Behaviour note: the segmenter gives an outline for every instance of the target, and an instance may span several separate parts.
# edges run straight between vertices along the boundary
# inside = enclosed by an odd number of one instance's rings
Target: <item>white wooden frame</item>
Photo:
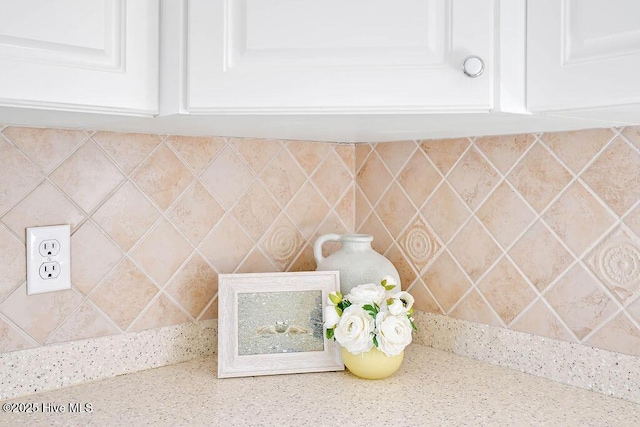
[[[296,373],[345,370],[341,359],[338,345],[323,334],[324,351],[246,355],[239,355],[238,346],[238,293],[301,291],[321,291],[323,313],[329,293],[339,290],[339,271],[319,271],[317,272],[273,273],[219,274],[218,312],[218,378]]]

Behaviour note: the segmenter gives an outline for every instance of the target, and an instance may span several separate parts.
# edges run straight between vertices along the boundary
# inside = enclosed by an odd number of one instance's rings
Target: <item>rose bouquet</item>
[[[325,312],[325,323],[326,335],[328,339],[334,338],[341,346],[354,355],[369,351],[374,347],[391,357],[399,355],[412,340],[412,331],[417,329],[413,321],[413,308],[414,298],[405,291],[390,293],[396,286],[393,279],[389,276],[383,279],[380,285],[372,284],[364,284],[351,289],[350,293],[343,297],[340,292],[333,292],[329,295]]]

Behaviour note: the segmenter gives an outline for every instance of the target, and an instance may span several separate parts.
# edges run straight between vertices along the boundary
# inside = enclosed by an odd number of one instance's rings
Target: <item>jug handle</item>
[[[325,242],[330,241],[341,241],[342,235],[336,234],[326,234],[319,237],[314,244],[314,249],[313,247],[315,261],[317,266],[326,258],[322,256],[322,246]]]

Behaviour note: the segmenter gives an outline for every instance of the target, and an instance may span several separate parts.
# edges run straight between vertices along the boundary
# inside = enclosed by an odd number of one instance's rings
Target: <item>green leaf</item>
[[[326,338],[328,339],[332,339],[334,336],[334,329],[332,328],[326,330]]]
[[[342,295],[340,292],[336,291],[329,294],[329,298],[332,302],[334,304],[338,304],[341,300],[342,302]]]
[[[377,348],[378,347],[378,343],[377,338],[374,334],[373,338],[373,342],[375,347]]]
[[[335,309],[338,315],[342,317],[343,311],[340,307],[336,306],[335,305]]]
[[[381,282],[381,284],[383,287],[386,286],[387,280],[385,279],[384,278]]]
[[[395,299],[391,298],[386,301],[387,305],[392,305],[394,300]]]
[[[396,287],[396,285],[385,285],[383,284],[384,289],[387,291],[389,291]]]

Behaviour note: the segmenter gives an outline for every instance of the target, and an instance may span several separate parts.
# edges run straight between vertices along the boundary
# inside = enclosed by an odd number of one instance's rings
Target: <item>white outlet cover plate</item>
[[[71,289],[70,236],[70,225],[55,225],[57,226],[31,227],[26,229],[27,274],[27,294],[31,295],[49,292]],[[60,273],[55,279],[43,279],[40,275],[40,268],[44,262],[52,263],[57,262],[60,267]],[[54,256],[43,256],[39,250],[40,243],[46,240],[56,240],[60,245],[60,251]]]

